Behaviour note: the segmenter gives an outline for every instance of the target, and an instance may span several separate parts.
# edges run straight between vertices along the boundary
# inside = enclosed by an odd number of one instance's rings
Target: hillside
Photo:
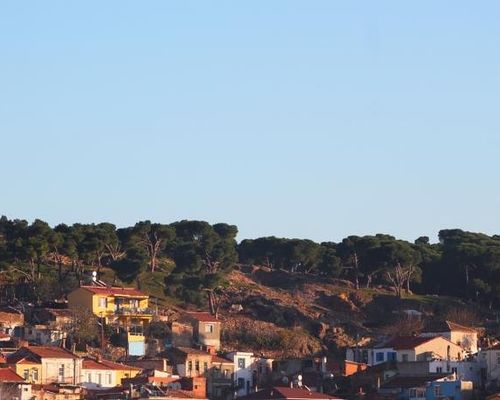
[[[230,284],[227,293],[227,298],[220,316],[224,323],[223,339],[228,349],[246,349],[274,356],[298,356],[326,351],[332,354],[342,354],[344,347],[364,343],[383,334],[390,334],[390,328],[400,321],[404,322],[403,310],[415,310],[422,313],[423,318],[444,317],[459,309],[464,310],[463,316],[479,315],[474,306],[468,305],[457,298],[438,296],[409,295],[402,299],[397,298],[392,291],[382,287],[371,289],[353,289],[349,283],[313,275],[293,274],[282,271],[273,271],[263,268],[235,270],[228,276]]]

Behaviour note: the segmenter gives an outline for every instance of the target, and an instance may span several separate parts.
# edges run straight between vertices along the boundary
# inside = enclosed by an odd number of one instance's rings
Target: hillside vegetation
[[[276,354],[297,354],[339,351],[344,346],[360,343],[381,334],[388,334],[404,316],[404,310],[415,310],[427,317],[445,316],[459,308],[494,316],[500,300],[500,237],[454,230],[439,231],[440,243],[433,244],[424,236],[412,243],[384,234],[369,236],[349,236],[338,243],[268,237],[236,242],[237,226],[222,223],[212,225],[203,221],[181,221],[170,224],[160,224],[142,220],[133,226],[118,229],[110,223],[49,226],[43,221],[10,220],[3,216],[0,220],[0,296],[3,303],[19,301],[41,302],[63,297],[97,270],[100,279],[110,284],[136,286],[150,294],[159,310],[174,312],[181,308],[208,309],[225,321],[223,337],[227,347],[244,348]],[[415,330],[411,323],[401,325]]]

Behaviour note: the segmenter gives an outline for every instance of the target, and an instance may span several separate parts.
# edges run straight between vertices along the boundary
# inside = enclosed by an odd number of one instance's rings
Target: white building
[[[455,344],[460,346],[470,354],[474,354],[478,352],[478,333],[476,329],[460,325],[450,321],[441,321],[439,322],[433,322],[426,327],[420,335],[422,337],[435,337],[440,336],[445,338]]]
[[[257,372],[255,361],[255,358],[251,352],[232,352],[227,355],[227,357],[234,362],[234,373],[235,395],[237,397],[245,396],[255,391]]]

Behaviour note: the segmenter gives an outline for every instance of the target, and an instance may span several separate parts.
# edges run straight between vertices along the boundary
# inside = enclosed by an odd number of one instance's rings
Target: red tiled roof
[[[377,348],[392,348],[396,350],[412,349],[422,344],[435,339],[435,337],[429,337],[407,336],[401,336],[392,339],[385,343],[376,347]]]
[[[82,368],[85,369],[111,370],[124,370],[126,371],[131,370],[140,371],[143,369],[118,363],[107,360],[95,360],[90,358],[86,358],[83,360],[83,364]]]
[[[212,355],[212,357],[211,361],[214,363],[226,363],[233,364],[233,361],[226,358],[215,355]]]
[[[57,347],[43,346],[31,346],[29,347],[23,347],[19,349],[15,352],[11,354],[7,357],[7,362],[10,364],[14,363],[21,362],[21,360],[36,362],[40,362],[41,358],[65,358],[76,359],[79,357],[69,351],[62,348]]]
[[[24,382],[24,379],[12,370],[9,368],[0,368],[0,382]]]
[[[87,286],[80,286],[82,288],[91,292],[91,293],[105,295],[123,296],[144,297],[148,297],[147,295],[137,289],[133,288],[117,287],[109,287]]]
[[[274,387],[272,388],[266,389],[238,398],[241,400],[262,400],[285,399],[297,400],[302,399],[317,399],[326,400],[339,399],[336,397],[325,394],[311,391],[305,389],[284,387]]]
[[[192,318],[202,322],[220,322],[215,316],[208,312],[186,312],[186,315]]]

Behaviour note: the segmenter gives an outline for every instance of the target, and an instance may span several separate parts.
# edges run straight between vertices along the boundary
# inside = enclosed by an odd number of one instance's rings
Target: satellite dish
[[[298,381],[302,381],[302,375],[299,374],[297,377]]]
[[[97,279],[97,273],[98,272],[94,271],[92,273],[92,280],[95,282]]]

